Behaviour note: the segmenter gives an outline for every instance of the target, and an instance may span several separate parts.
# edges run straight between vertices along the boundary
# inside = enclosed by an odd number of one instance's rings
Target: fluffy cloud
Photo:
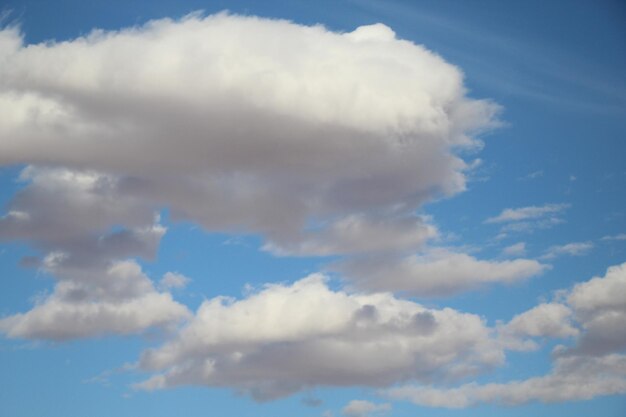
[[[455,148],[476,146],[469,133],[491,126],[495,107],[488,102],[466,99],[460,71],[423,47],[399,39],[383,24],[362,27],[350,33],[333,33],[320,26],[306,27],[283,21],[220,14],[207,17],[193,15],[179,21],[164,19],[139,27],[113,32],[95,31],[88,36],[59,43],[24,45],[16,29],[0,31],[0,136],[0,164],[24,163],[64,168],[67,175],[85,175],[85,168],[108,178],[121,202],[127,202],[130,194],[141,203],[128,208],[129,221],[151,212],[153,206],[169,206],[174,217],[197,221],[208,229],[265,233],[282,251],[312,253],[371,251],[372,245],[361,246],[361,239],[379,231],[411,246],[421,243],[431,232],[411,216],[416,207],[438,195],[456,193],[464,188],[466,163],[452,153]],[[323,225],[310,236],[308,226]],[[93,220],[94,228],[111,217]],[[404,229],[412,221],[413,231]]]
[[[558,303],[543,303],[525,312],[515,316],[506,326],[503,330],[504,333],[511,333],[516,335],[536,337],[563,338],[572,336],[576,336],[580,333],[572,324],[572,310],[566,306]]]
[[[151,327],[174,324],[189,316],[189,312],[186,307],[174,301],[169,293],[156,292],[149,278],[142,272],[140,266],[132,261],[121,261],[113,264],[105,270],[94,269],[88,270],[68,267],[50,266],[61,280],[56,286],[52,294],[43,298],[29,312],[0,319],[0,330],[9,337],[16,338],[63,340],[112,334],[125,334],[141,332]],[[54,256],[48,256],[47,263],[55,263]]]
[[[502,250],[502,254],[506,256],[522,256],[526,254],[526,246],[525,242],[520,242],[506,247]]]
[[[574,310],[577,319],[582,325],[584,332],[577,346],[573,349],[573,353],[579,354],[600,355],[621,350],[626,348],[626,301],[626,263],[611,267],[607,271],[604,277],[595,277],[589,281],[576,285],[567,297],[567,302]]]
[[[453,388],[439,388],[432,386],[407,386],[390,389],[385,392],[392,398],[409,400],[417,404],[435,407],[461,408],[483,403],[521,404],[533,401],[552,402],[590,399],[601,395],[626,394],[626,332],[623,325],[626,320],[626,300],[623,296],[626,291],[626,263],[608,268],[604,277],[595,277],[588,281],[576,285],[570,290],[561,291],[558,296],[564,304],[556,303],[545,303],[514,317],[511,321],[498,329],[504,347],[515,349],[533,348],[534,344],[514,339],[515,336],[546,337],[575,337],[574,346],[557,346],[553,353],[555,360],[553,368],[549,374],[524,380],[480,385],[472,383]]]
[[[541,273],[549,267],[534,260],[520,259],[501,261],[492,261],[480,260],[468,254],[452,252],[442,249],[436,249],[421,255],[414,255],[400,259],[376,258],[346,260],[336,264],[335,268],[349,278],[358,287],[370,290],[402,292],[422,296],[448,296],[490,283],[510,283],[520,281]]]
[[[391,410],[391,404],[385,403],[381,404],[377,404],[364,400],[351,400],[342,410],[342,414],[347,417],[367,417],[377,415],[385,414]]]
[[[322,276],[313,275],[288,286],[275,284],[266,286],[263,290],[242,300],[217,298],[203,302],[194,317],[173,340],[158,348],[142,353],[140,368],[157,374],[137,386],[144,389],[157,389],[187,384],[229,387],[249,394],[260,400],[275,398],[320,385],[333,386],[361,385],[366,386],[383,386],[406,380],[432,381],[460,378],[503,363],[503,351],[480,317],[450,309],[432,310],[412,302],[398,299],[387,293],[368,294],[350,294],[329,289]]]

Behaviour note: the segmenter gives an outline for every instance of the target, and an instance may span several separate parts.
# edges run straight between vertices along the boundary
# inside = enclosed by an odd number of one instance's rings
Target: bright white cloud
[[[543,259],[552,259],[556,258],[560,256],[582,256],[586,254],[594,248],[594,244],[590,242],[576,242],[563,245],[552,246],[540,257]]]
[[[448,296],[492,283],[514,283],[538,275],[549,267],[534,260],[522,259],[499,261],[480,260],[468,254],[452,252],[442,249],[436,249],[421,255],[415,255],[399,259],[382,259],[374,258],[349,260],[338,263],[335,268],[346,276],[355,286],[369,290],[401,292],[422,296]]]
[[[440,195],[449,195],[464,189],[466,164],[452,152],[460,147],[475,147],[477,143],[469,134],[493,125],[494,104],[466,98],[460,71],[423,47],[399,39],[384,25],[363,26],[351,33],[333,33],[320,26],[308,27],[284,21],[221,14],[207,17],[193,15],[176,22],[165,18],[140,27],[111,32],[96,31],[85,37],[60,43],[25,45],[14,28],[0,31],[0,137],[0,163],[44,165],[65,169],[64,175],[105,177],[122,204],[131,204],[123,218],[150,215],[154,207],[168,206],[174,218],[193,220],[212,230],[256,232],[265,234],[280,251],[302,253],[355,252],[377,250],[370,234],[381,232],[392,249],[401,243],[417,246],[432,232],[410,216],[421,203]],[[87,221],[88,227],[112,223],[114,214]],[[311,235],[309,225],[326,225]],[[27,201],[15,205],[32,209]],[[412,230],[404,230],[408,222],[413,222]]]
[[[232,388],[261,400],[274,398],[317,386],[345,386],[349,385],[382,386],[406,380],[427,380],[454,379],[472,374],[502,363],[503,355],[500,345],[480,317],[446,308],[441,310],[427,309],[415,303],[398,299],[387,293],[366,294],[350,294],[329,289],[322,276],[312,275],[291,285],[269,285],[260,292],[239,300],[219,298],[204,301],[193,318],[175,338],[161,347],[142,353],[140,368],[157,374],[137,386],[144,389],[157,389],[189,384]]]
[[[385,414],[392,410],[391,404],[387,403],[376,404],[369,401],[363,400],[351,400],[342,410],[342,414],[347,417],[368,417]]]
[[[132,261],[124,261],[113,264],[105,270],[91,269],[60,268],[54,271],[62,280],[56,285],[54,292],[40,300],[30,311],[0,319],[0,330],[12,338],[64,340],[114,334],[125,334],[142,332],[150,327],[172,325],[191,315],[186,307],[174,301],[169,293],[161,293],[156,291],[148,277],[142,272],[140,266]]]

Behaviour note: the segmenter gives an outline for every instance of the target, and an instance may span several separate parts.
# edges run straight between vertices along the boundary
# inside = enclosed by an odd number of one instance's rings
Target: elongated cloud
[[[144,352],[140,362],[141,368],[157,374],[137,386],[144,389],[158,389],[182,385],[200,385],[231,388],[251,395],[260,400],[271,399],[316,386],[384,386],[405,380],[427,381],[458,378],[476,373],[502,363],[503,353],[498,342],[491,335],[491,331],[478,316],[449,309],[435,310],[382,293],[366,295],[331,290],[326,284],[323,276],[312,275],[291,285],[269,285],[260,292],[240,300],[217,298],[206,301],[199,308],[194,319],[173,340],[158,348]]]
[[[335,268],[351,280],[356,287],[377,291],[388,291],[408,293],[413,295],[435,297],[448,296],[473,289],[492,283],[514,283],[540,274],[549,267],[531,259],[521,259],[498,261],[480,260],[468,254],[452,252],[444,249],[436,249],[421,255],[409,256],[401,259],[393,258],[376,258],[349,260],[337,263]]]

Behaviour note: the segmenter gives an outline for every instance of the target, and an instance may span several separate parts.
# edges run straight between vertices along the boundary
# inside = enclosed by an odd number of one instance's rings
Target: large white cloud
[[[331,251],[349,252],[372,249],[354,247],[353,228],[342,227],[357,218],[364,231],[379,230],[414,245],[430,233],[417,222],[413,238],[403,230],[418,205],[438,195],[455,193],[464,188],[465,163],[452,152],[455,148],[476,146],[469,133],[491,126],[495,105],[466,98],[460,71],[423,47],[399,39],[383,24],[362,27],[351,33],[333,33],[320,26],[307,27],[283,21],[223,15],[204,17],[192,15],[180,21],[159,20],[140,27],[111,32],[96,31],[85,37],[58,43],[24,45],[15,29],[0,30],[0,137],[0,164],[22,163],[61,167],[78,174],[87,169],[110,177],[123,197],[131,194],[148,205],[169,206],[174,216],[195,220],[209,229],[266,233],[285,251],[324,253]]]
[[[321,275],[312,275],[291,285],[272,284],[242,300],[218,298],[205,301],[192,319],[173,340],[158,348],[144,352],[140,361],[141,368],[157,374],[137,386],[146,389],[157,389],[189,384],[231,388],[248,393],[260,400],[278,397],[316,386],[383,386],[402,381],[412,380],[427,381],[454,380],[501,364],[504,358],[500,345],[480,317],[446,308],[441,310],[428,309],[418,304],[396,298],[387,293],[364,295],[331,290]]]

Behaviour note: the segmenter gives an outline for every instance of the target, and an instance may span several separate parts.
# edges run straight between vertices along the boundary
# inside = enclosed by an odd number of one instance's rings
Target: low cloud
[[[369,401],[363,400],[351,400],[342,410],[342,414],[347,417],[370,417],[378,415],[382,415],[387,413],[391,411],[391,404],[387,403],[376,404]]]
[[[337,263],[333,268],[341,272],[355,287],[375,291],[385,291],[400,292],[418,296],[435,297],[449,296],[480,287],[487,284],[518,282],[540,274],[550,267],[531,259],[520,259],[500,261],[480,260],[468,254],[453,252],[443,249],[433,249],[422,255],[414,255],[402,258],[382,258],[353,259]]]
[[[353,294],[329,289],[323,276],[312,275],[291,285],[271,284],[258,293],[237,301],[220,297],[205,301],[192,319],[175,338],[162,346],[142,353],[140,368],[156,374],[136,387],[149,390],[185,385],[228,387],[248,394],[259,400],[273,399],[318,386],[367,386],[380,387],[407,380],[425,381],[458,379],[501,364],[504,352],[480,317],[448,309],[428,309],[418,304],[396,298],[387,293],[367,294]]]

